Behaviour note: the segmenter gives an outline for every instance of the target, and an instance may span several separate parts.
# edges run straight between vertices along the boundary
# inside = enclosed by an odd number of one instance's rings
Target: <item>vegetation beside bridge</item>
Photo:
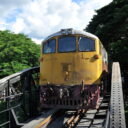
[[[122,68],[127,66],[128,69],[128,65],[128,45],[128,1],[126,0],[113,0],[110,4],[96,11],[97,14],[92,18],[92,20],[87,27],[86,30],[98,36],[99,37],[106,48],[109,54],[109,55],[113,61],[119,61],[122,67]]]
[[[22,70],[28,68],[36,66],[39,66],[39,62],[38,62],[40,51],[40,46],[36,44],[29,38],[26,35],[22,34],[15,34],[9,31],[0,31],[0,78],[1,78],[14,73]]]

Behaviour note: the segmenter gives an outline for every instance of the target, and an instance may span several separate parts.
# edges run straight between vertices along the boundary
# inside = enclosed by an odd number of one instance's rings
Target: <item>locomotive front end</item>
[[[103,57],[99,54],[99,47],[98,38],[95,36],[91,34],[84,32],[76,31],[72,29],[66,29],[58,32],[50,36],[43,41],[42,46],[40,64],[40,99],[42,107],[47,108],[51,108],[55,107],[68,109],[73,108],[73,109],[84,108],[95,108],[97,104],[99,97],[101,80],[102,70],[102,62],[101,58]]]

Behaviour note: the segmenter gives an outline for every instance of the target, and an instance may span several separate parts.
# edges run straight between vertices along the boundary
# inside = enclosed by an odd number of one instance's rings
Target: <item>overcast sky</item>
[[[19,33],[23,33],[27,35],[31,38],[38,43],[39,43],[47,36],[63,28],[73,28],[81,30],[83,30],[87,25],[95,13],[94,9],[95,10],[98,9],[110,3],[113,0],[0,0],[0,30],[5,30],[7,29],[13,31],[11,32]]]

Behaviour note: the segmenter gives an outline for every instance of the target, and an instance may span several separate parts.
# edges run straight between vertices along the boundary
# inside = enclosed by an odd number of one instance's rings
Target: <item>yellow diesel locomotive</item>
[[[62,30],[47,37],[42,43],[41,55],[40,62],[40,102],[42,107],[45,108],[54,108],[52,107],[68,109],[91,108],[95,108],[99,99],[100,94],[100,90],[102,83],[103,78],[108,71],[108,58],[107,53],[105,49],[99,39],[94,35],[90,33],[84,31],[80,31],[72,29],[62,29]]]

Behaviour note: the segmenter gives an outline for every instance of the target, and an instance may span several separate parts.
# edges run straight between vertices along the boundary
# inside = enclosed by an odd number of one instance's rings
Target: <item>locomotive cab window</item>
[[[58,52],[72,52],[76,51],[76,37],[74,36],[63,36],[65,37],[60,37],[58,40]]]
[[[50,40],[45,43],[44,42],[43,49],[43,53],[47,54],[48,53],[55,53],[56,47],[56,41],[57,40],[54,39]]]
[[[91,39],[84,37],[79,37],[79,51],[83,52],[86,51],[94,51],[95,49],[95,41]]]

